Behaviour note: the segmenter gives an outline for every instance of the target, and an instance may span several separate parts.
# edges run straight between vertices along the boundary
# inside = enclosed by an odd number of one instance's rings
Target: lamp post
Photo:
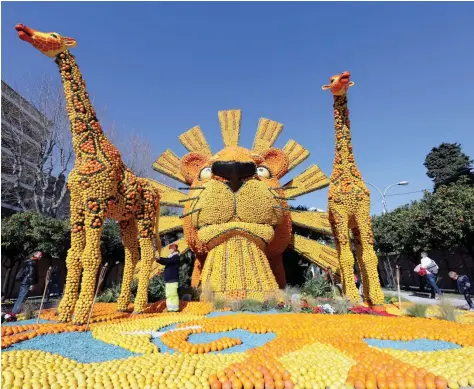
[[[370,182],[365,181],[365,183],[373,187],[379,192],[382,197],[383,209],[383,214],[385,214],[389,211],[387,209],[386,198],[386,194],[389,188],[390,188],[397,185],[402,186],[410,185],[408,181],[401,181],[397,183],[392,184],[386,187],[384,191],[382,192],[378,187],[373,184],[369,183]]]

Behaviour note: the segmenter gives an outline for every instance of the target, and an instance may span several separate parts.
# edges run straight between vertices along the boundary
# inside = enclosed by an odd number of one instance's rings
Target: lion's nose
[[[212,173],[217,176],[227,179],[227,184],[233,192],[237,192],[243,184],[243,179],[249,177],[256,175],[256,167],[255,163],[251,162],[218,161],[217,161],[212,164]]]

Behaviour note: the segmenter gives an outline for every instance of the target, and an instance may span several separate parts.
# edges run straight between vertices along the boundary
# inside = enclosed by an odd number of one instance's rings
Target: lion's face
[[[203,254],[230,237],[240,234],[250,239],[267,251],[283,251],[289,242],[291,231],[291,223],[289,212],[281,208],[288,208],[279,180],[288,170],[288,158],[282,150],[275,148],[268,149],[258,154],[239,146],[231,146],[223,149],[211,157],[193,152],[185,155],[181,161],[181,172],[191,187],[189,198],[185,205],[184,211],[185,217],[184,230],[187,241],[193,251],[199,254]],[[271,243],[278,238],[279,244]]]

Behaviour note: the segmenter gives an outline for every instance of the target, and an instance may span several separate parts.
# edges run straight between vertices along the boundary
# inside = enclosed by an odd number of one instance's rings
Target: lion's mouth
[[[221,224],[209,225],[201,227],[198,232],[198,237],[200,241],[206,244],[209,244],[218,239],[225,239],[227,235],[234,235],[239,232],[250,237],[256,238],[262,241],[266,244],[270,243],[274,237],[274,229],[272,226],[263,224],[240,222],[228,222]]]

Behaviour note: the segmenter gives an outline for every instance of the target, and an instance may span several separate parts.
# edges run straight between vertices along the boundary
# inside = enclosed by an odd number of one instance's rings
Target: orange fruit
[[[357,379],[354,384],[354,387],[357,389],[365,389],[365,382],[364,382],[361,380]]]

